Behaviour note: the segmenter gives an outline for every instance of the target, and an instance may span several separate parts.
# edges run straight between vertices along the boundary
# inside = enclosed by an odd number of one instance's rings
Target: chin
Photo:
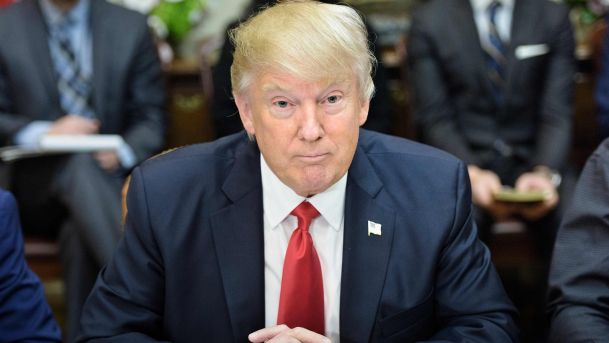
[[[300,195],[307,196],[312,196],[321,193],[330,187],[333,184],[327,180],[308,180],[305,182],[300,184],[299,191],[296,192]]]

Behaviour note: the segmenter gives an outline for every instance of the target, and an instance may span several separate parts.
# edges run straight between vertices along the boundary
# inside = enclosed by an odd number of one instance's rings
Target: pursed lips
[[[302,154],[296,155],[296,158],[307,163],[313,163],[320,162],[327,158],[330,154],[328,153],[305,153],[307,154]]]

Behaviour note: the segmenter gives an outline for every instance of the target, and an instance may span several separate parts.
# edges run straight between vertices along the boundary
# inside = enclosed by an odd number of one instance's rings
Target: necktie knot
[[[293,215],[297,217],[298,221],[298,227],[304,231],[308,231],[311,221],[320,215],[320,214],[317,210],[309,201],[304,201],[298,205],[291,213]]]
[[[63,39],[67,39],[68,33],[70,29],[74,24],[74,19],[69,14],[65,14],[55,22],[52,26],[52,30],[55,35],[59,38]]]

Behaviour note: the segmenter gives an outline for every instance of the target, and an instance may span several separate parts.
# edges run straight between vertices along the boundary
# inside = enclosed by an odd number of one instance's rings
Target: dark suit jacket
[[[557,235],[550,273],[549,284],[549,310],[552,320],[550,338],[549,342],[606,342],[609,337],[609,226],[607,220],[609,209],[609,140],[605,140],[592,155],[587,162],[575,191],[572,204],[565,214],[564,220]]]
[[[574,40],[566,7],[551,0],[515,0],[510,41],[508,46],[506,75],[507,83],[504,103],[500,104],[494,99],[486,61],[480,42],[469,0],[431,0],[414,14],[408,44],[408,58],[415,116],[424,141],[456,155],[467,163],[489,168],[497,156],[508,156],[512,163],[525,170],[539,164],[560,170],[566,165],[570,143],[572,104],[572,85],[574,73]],[[543,44],[547,52],[518,57],[516,52],[524,53],[522,46]]]
[[[8,191],[0,190],[0,342],[61,342],[60,332],[54,320],[53,315],[44,297],[44,291],[39,280],[26,264],[24,256],[22,235],[17,206],[14,197]]]
[[[262,189],[260,171],[260,154],[255,143],[250,142],[242,132],[208,144],[190,146],[148,161],[134,171],[128,198],[128,216],[124,236],[113,259],[101,273],[83,312],[80,342],[107,337],[106,341],[245,342],[249,333],[264,327],[265,317]],[[420,340],[474,342],[509,342],[517,340],[513,308],[490,261],[488,250],[478,240],[472,219],[468,179],[463,164],[447,154],[402,139],[361,130],[360,141],[349,171],[346,191],[344,244],[341,283],[340,328],[341,342],[407,342]],[[382,236],[367,236],[368,220],[382,224]]]
[[[101,124],[100,133],[121,134],[134,151],[138,161],[145,159],[161,148],[164,140],[165,110],[165,97],[160,66],[154,45],[144,16],[101,0],[91,0],[91,27],[93,47],[93,107]],[[55,120],[64,115],[60,107],[57,80],[48,46],[46,23],[36,0],[24,0],[0,11],[0,139],[7,145],[18,131],[33,120]]]

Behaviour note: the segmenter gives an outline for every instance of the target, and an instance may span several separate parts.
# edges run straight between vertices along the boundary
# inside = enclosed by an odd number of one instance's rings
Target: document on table
[[[98,135],[46,135],[41,138],[38,145],[29,147],[23,146],[11,146],[0,148],[0,158],[5,162],[9,162],[24,158],[49,155],[54,154],[86,152],[116,150],[125,143],[120,135],[108,135],[100,134]]]

